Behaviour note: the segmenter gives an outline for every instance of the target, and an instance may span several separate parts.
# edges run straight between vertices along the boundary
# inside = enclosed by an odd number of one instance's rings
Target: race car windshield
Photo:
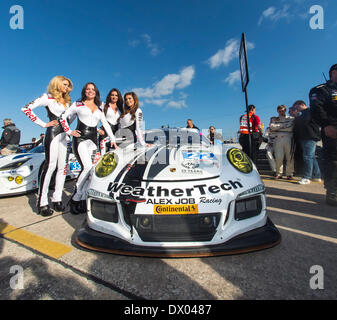
[[[190,145],[194,144],[210,146],[209,140],[202,135],[196,130],[192,129],[188,129],[182,128],[184,129],[162,129],[146,131],[145,138],[146,143],[167,145],[168,144],[173,146]]]
[[[38,146],[30,150],[29,149],[29,153],[43,153],[44,151],[44,146],[40,145],[41,146]]]

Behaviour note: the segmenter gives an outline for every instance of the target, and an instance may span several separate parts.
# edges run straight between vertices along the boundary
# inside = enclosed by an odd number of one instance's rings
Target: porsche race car
[[[267,216],[265,188],[256,168],[248,156],[237,147],[225,144],[219,145],[211,145],[208,139],[193,130],[179,129],[147,130],[145,140],[149,144],[145,147],[130,145],[105,154],[94,167],[87,193],[87,215],[85,223],[77,232],[75,238],[76,243],[85,248],[106,252],[127,255],[161,257],[176,257],[211,256],[240,253],[258,250],[274,246],[281,241],[280,233]]]
[[[0,197],[23,194],[33,190],[38,189],[39,183],[39,178],[45,159],[44,146],[40,145],[32,149],[27,153],[14,154],[0,157]],[[67,170],[67,179],[73,179],[77,177],[81,171],[81,167],[74,155],[70,152],[69,156]]]

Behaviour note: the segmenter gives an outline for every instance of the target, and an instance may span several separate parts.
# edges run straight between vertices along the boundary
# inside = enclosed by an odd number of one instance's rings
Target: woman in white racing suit
[[[129,92],[124,94],[124,107],[122,115],[120,117],[120,130],[115,134],[119,137],[126,137],[126,145],[137,142],[137,138],[142,147],[146,145],[142,129],[143,121],[143,115],[142,111],[139,107],[139,103],[137,95],[133,92]]]
[[[61,125],[66,133],[74,137],[73,142],[73,151],[82,168],[77,180],[75,191],[70,201],[70,210],[72,214],[77,214],[86,212],[86,207],[85,202],[86,192],[90,171],[93,165],[92,156],[97,149],[97,126],[99,122],[101,122],[111,141],[111,146],[117,148],[114,135],[103,113],[99,107],[101,105],[99,92],[95,84],[90,82],[83,87],[80,100],[72,104],[61,116]],[[76,130],[71,130],[67,121],[67,117],[77,114],[78,122]]]
[[[113,133],[115,134],[119,127],[119,118],[123,111],[123,98],[119,90],[113,87],[109,92],[106,98],[106,102],[100,106],[110,126]],[[100,143],[100,147],[101,155],[105,154],[108,149],[107,143],[109,139],[105,131],[101,127],[98,131],[100,135],[99,139]]]
[[[62,129],[58,120],[61,114],[69,107],[71,100],[69,93],[73,90],[73,84],[69,79],[63,76],[55,76],[50,82],[48,86],[47,92],[38,98],[31,102],[21,109],[30,120],[44,128],[47,128],[44,142],[45,150],[45,164],[39,178],[39,188],[37,205],[39,214],[43,216],[51,216],[53,212],[48,203],[48,194],[50,182],[55,169],[57,168],[55,190],[52,197],[52,206],[57,211],[63,211],[65,208],[62,202],[62,193],[66,176],[67,158],[67,143],[70,139],[66,135]],[[45,107],[50,121],[46,123],[39,118],[32,110],[38,107]]]

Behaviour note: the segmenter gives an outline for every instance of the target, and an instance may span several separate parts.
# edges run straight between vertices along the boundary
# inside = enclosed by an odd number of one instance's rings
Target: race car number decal
[[[169,215],[173,215],[178,214],[176,215],[187,214],[198,214],[198,205],[194,204],[192,205],[155,205],[154,208],[154,214]]]
[[[183,156],[184,159],[188,160],[192,160],[209,161],[216,160],[216,158],[214,154],[213,153],[205,152],[182,152]]]
[[[77,171],[81,169],[81,167],[79,163],[80,162],[70,162],[70,170],[73,171]]]

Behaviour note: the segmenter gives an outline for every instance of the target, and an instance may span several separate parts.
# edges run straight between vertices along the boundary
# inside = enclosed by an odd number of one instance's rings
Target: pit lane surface
[[[74,231],[80,227],[85,217],[84,215],[74,216],[67,211],[62,214],[58,213],[46,218],[36,215],[36,194],[0,199],[0,299],[180,299],[337,299],[337,209],[325,205],[323,183],[314,183],[302,186],[293,181],[275,181],[265,176],[264,181],[266,187],[268,211],[269,216],[282,233],[282,242],[277,247],[257,252],[239,255],[203,258],[173,259],[144,258],[114,255],[84,250],[76,245],[73,238]],[[324,273],[323,283],[324,289],[311,290],[310,283],[315,283],[314,278],[318,272],[310,273],[312,266],[322,266]],[[23,270],[23,289],[13,288],[13,276],[16,272],[10,273],[12,266],[21,266]],[[66,194],[68,199],[72,190],[74,182],[66,182]]]

